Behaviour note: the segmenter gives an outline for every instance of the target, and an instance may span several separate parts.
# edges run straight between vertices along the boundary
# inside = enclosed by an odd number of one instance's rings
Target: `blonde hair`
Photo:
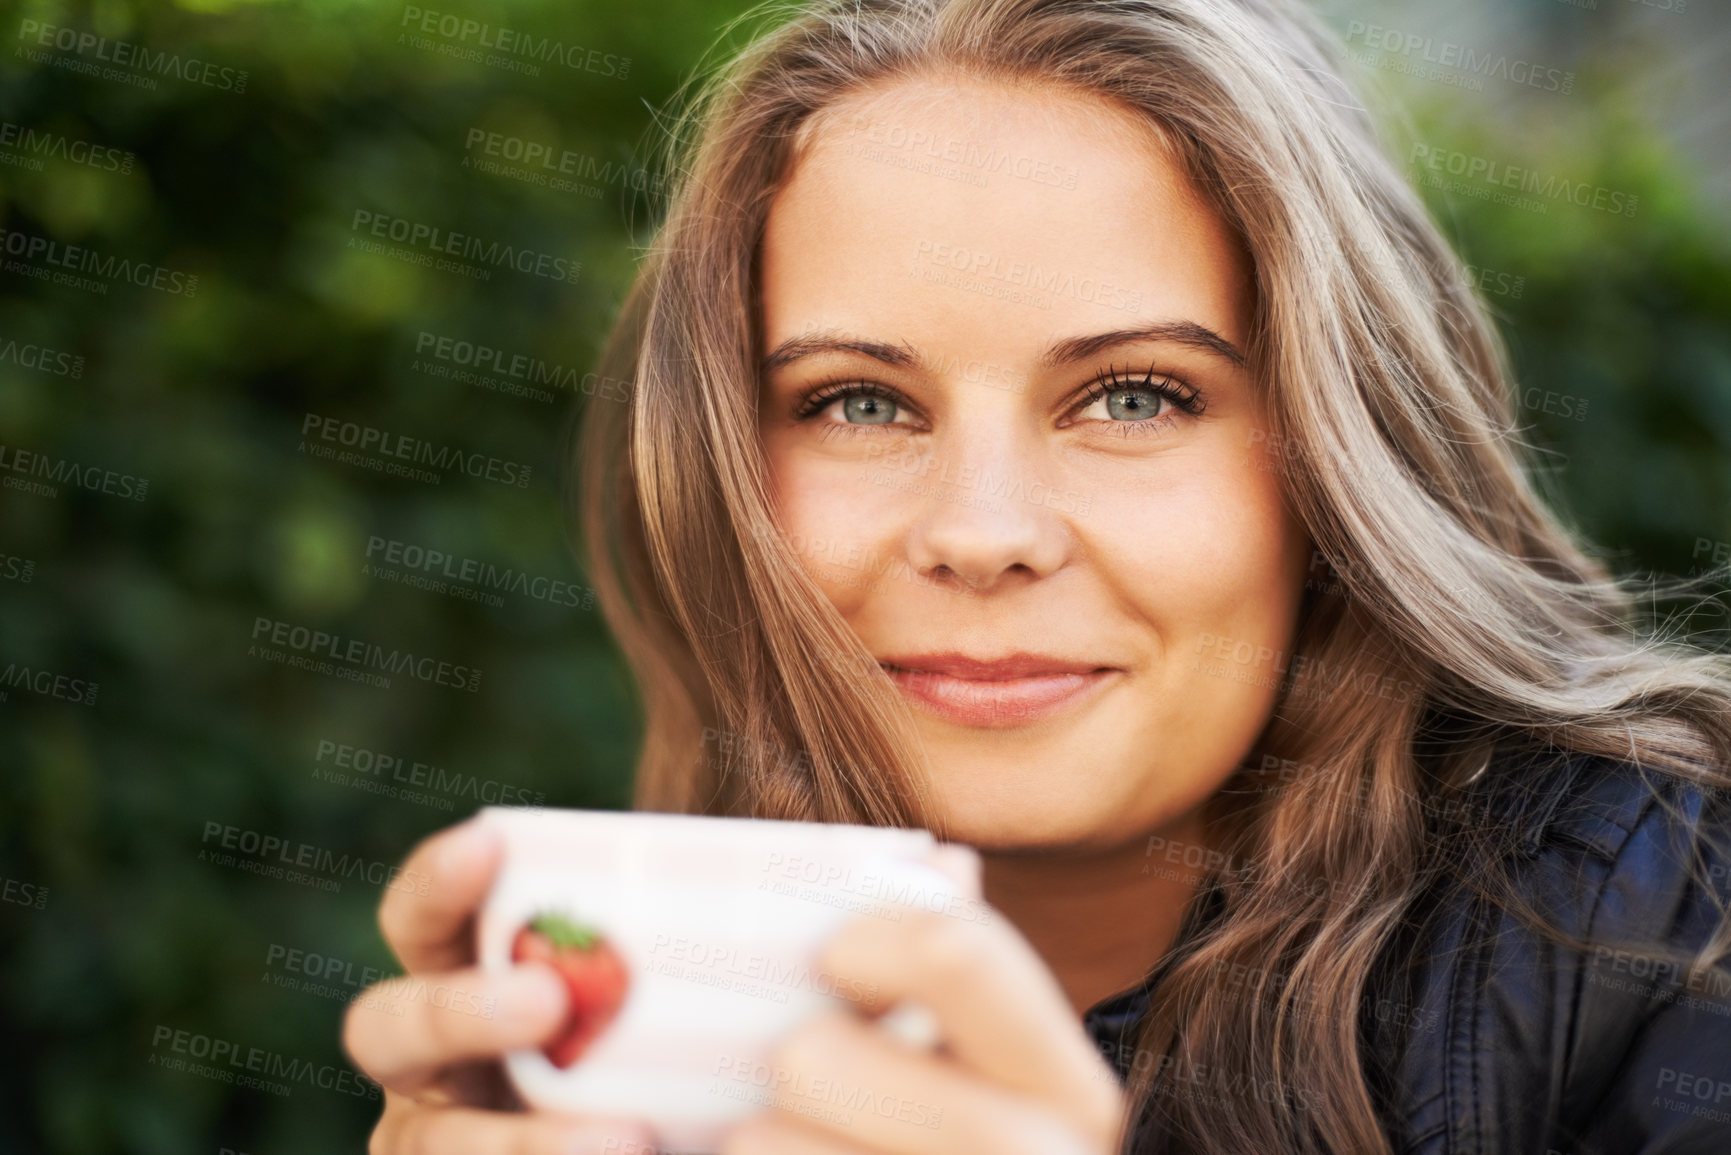
[[[1225,912],[1171,959],[1142,1032],[1142,1047],[1287,1093],[1247,1096],[1227,1113],[1157,1089],[1164,1063],[1132,1084],[1137,1103],[1182,1150],[1387,1152],[1361,1066],[1357,1013],[1375,962],[1447,855],[1485,856],[1469,882],[1522,907],[1494,865],[1504,832],[1491,826],[1437,833],[1436,804],[1487,773],[1493,749],[1563,750],[1633,761],[1714,785],[1731,785],[1731,674],[1724,659],[1641,634],[1632,599],[1547,511],[1525,474],[1505,352],[1459,261],[1387,154],[1372,119],[1345,83],[1333,38],[1301,5],[1274,0],[822,0],[766,13],[781,19],[712,77],[671,136],[673,182],[665,216],[603,355],[602,372],[633,381],[629,404],[591,403],[572,475],[589,566],[605,613],[640,683],[648,725],[635,785],[639,808],[902,825],[926,823],[924,766],[906,705],[775,528],[755,426],[758,388],[753,259],[772,195],[834,104],[861,89],[943,71],[1058,86],[1130,109],[1169,145],[1206,201],[1241,238],[1254,270],[1255,308],[1248,360],[1270,414],[1265,437],[1294,507],[1329,566],[1329,592],[1309,594],[1293,649],[1293,676],[1253,756],[1215,800],[1223,843],[1255,872],[1222,872],[1207,888]],[[1266,790],[1266,766],[1302,767],[1290,789]],[[1221,967],[1257,977],[1248,994],[1220,989]],[[1694,962],[1706,966],[1731,944],[1729,920]],[[1329,879],[1322,892],[1278,880]]]

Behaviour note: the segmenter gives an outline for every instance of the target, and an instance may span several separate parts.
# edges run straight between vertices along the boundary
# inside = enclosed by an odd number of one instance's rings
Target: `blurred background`
[[[566,542],[558,495],[560,430],[586,404],[621,404],[630,384],[596,379],[591,363],[657,218],[656,118],[715,43],[740,44],[761,19],[733,0],[401,5],[370,0],[114,0],[60,5],[6,4],[0,65],[0,967],[0,1150],[291,1155],[362,1150],[379,1105],[349,1070],[337,1042],[344,1002],[393,966],[373,921],[386,873],[419,838],[490,803],[623,808],[639,732],[636,696]],[[1621,573],[1699,576],[1731,565],[1731,15],[1719,0],[1466,0],[1454,5],[1321,0],[1397,152],[1468,261],[1510,344],[1547,490]],[[1717,639],[1725,623],[1706,605],[1692,624]]]

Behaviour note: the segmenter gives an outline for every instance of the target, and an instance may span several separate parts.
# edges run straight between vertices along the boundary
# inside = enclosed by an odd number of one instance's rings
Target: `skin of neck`
[[[1208,841],[1202,816],[1194,811],[1135,840],[1110,848],[1069,848],[981,852],[983,896],[1021,932],[1053,972],[1078,1017],[1094,1003],[1142,981],[1175,942],[1182,913],[1199,884],[1202,871],[1170,863],[1161,853],[1149,853],[1152,838],[1164,838],[1167,845],[1207,846]]]

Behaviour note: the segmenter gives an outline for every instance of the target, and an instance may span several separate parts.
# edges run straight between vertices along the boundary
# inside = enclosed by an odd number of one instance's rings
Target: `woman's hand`
[[[812,1020],[787,1036],[754,1086],[773,1095],[774,1106],[732,1130],[721,1155],[940,1155],[1107,1155],[1116,1151],[1126,1100],[1117,1077],[1089,1042],[1058,983],[1026,940],[997,912],[977,902],[972,910],[991,912],[985,921],[917,910],[896,921],[866,915],[853,919],[828,944],[819,965],[843,995],[868,992],[860,1007],[868,1014],[909,998],[934,1012],[942,1045],[936,1053],[917,1050],[891,1038],[852,1010],[838,1010]],[[936,862],[978,895],[977,873],[953,858]]]
[[[428,838],[408,857],[401,875],[418,885],[387,889],[378,913],[383,935],[407,973],[375,985],[349,1005],[342,1041],[354,1063],[383,1087],[384,1110],[369,1144],[370,1155],[541,1155],[596,1155],[641,1149],[652,1140],[649,1131],[632,1121],[498,1111],[516,1105],[497,1062],[505,1051],[541,1044],[556,1032],[567,1010],[564,984],[543,964],[522,964],[507,972],[485,973],[474,965],[474,917],[493,880],[502,854],[498,833],[472,819]]]

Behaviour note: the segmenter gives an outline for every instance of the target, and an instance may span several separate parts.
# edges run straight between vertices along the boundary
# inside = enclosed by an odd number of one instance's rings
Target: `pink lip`
[[[1072,705],[1123,670],[1098,664],[1020,653],[989,661],[952,653],[897,656],[879,659],[889,676],[908,697],[931,712],[958,724],[978,727],[1005,728],[1028,724]]]

